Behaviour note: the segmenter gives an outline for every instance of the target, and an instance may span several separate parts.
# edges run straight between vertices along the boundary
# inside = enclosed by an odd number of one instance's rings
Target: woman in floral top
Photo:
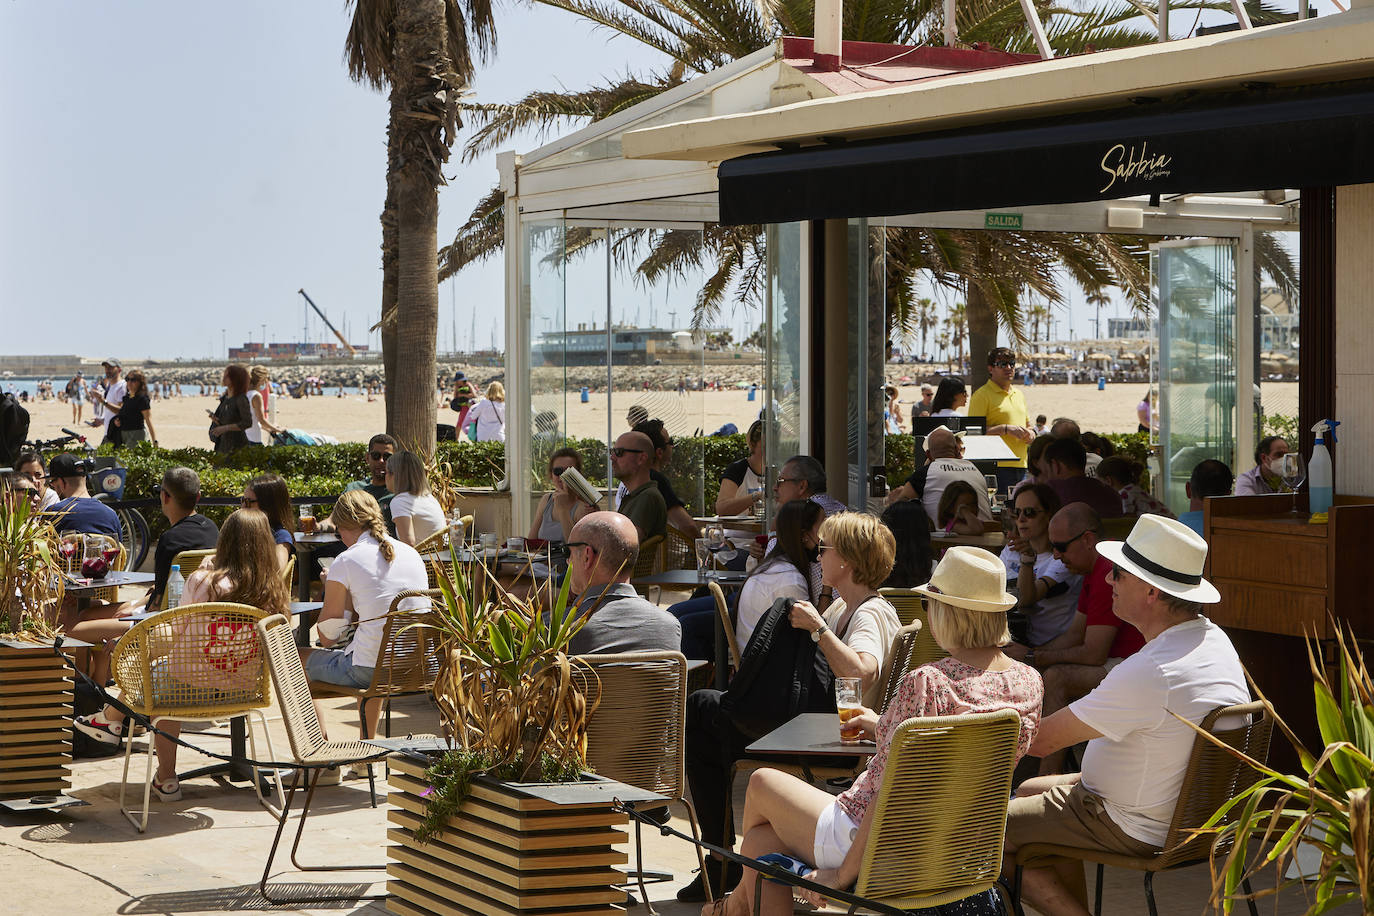
[[[744,837],[740,852],[751,857],[780,851],[816,865],[806,878],[834,888],[849,888],[857,879],[893,733],[906,719],[1015,709],[1022,721],[1016,758],[1026,754],[1039,723],[1043,690],[1039,672],[1006,656],[1000,648],[1010,642],[1005,613],[1017,600],[1005,591],[1003,565],[997,557],[977,547],[951,547],[927,584],[915,590],[928,597],[931,634],[951,656],[909,672],[882,716],[866,708],[857,719],[868,736],[876,738],[877,749],[866,771],[838,798],[781,770],[761,769],[752,774],[742,817]],[[747,869],[734,894],[703,909],[704,916],[745,916],[753,911],[754,876]],[[762,913],[792,913],[792,888],[764,881]]]

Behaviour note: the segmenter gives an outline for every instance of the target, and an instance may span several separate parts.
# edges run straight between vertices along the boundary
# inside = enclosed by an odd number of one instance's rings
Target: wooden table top
[[[945,548],[955,546],[973,546],[982,548],[995,553],[1000,551],[1005,543],[1005,537],[999,530],[978,535],[970,535],[954,533],[947,534],[931,532],[931,544],[933,549]]]
[[[632,578],[631,583],[637,585],[705,586],[708,581],[699,570],[666,570],[652,575]],[[722,571],[714,580],[724,588],[741,586],[747,577],[744,572]]]

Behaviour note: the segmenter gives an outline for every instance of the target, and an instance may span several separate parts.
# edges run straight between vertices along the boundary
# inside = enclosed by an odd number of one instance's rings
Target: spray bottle
[[[1333,478],[1331,457],[1325,443],[1325,437],[1329,432],[1333,445],[1336,441],[1334,430],[1340,422],[1331,420],[1322,420],[1313,426],[1312,430],[1316,437],[1308,467],[1309,495],[1309,508],[1314,517],[1321,514],[1324,518],[1333,501]]]

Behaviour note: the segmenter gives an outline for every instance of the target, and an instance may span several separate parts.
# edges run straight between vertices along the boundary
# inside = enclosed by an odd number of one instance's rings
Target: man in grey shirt
[[[572,591],[578,595],[578,611],[587,618],[583,628],[572,638],[569,651],[574,654],[613,653],[644,651],[679,651],[681,636],[680,625],[676,618],[638,595],[628,582],[638,554],[638,536],[634,525],[628,517],[615,512],[599,511],[586,515],[574,525],[567,542],[569,550],[568,567]]]

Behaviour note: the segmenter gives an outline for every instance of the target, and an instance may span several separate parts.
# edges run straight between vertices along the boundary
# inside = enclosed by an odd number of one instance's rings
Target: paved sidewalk
[[[91,806],[24,818],[0,811],[0,871],[8,878],[0,913],[33,916],[120,914],[188,914],[259,911],[299,914],[382,914],[384,903],[349,902],[331,906],[272,907],[258,895],[256,886],[276,824],[248,787],[230,787],[208,778],[182,783],[184,798],[177,803],[154,803],[148,833],[139,835],[119,812],[117,802],[123,755],[74,763],[74,794]],[[321,788],[303,841],[302,858],[308,862],[363,863],[384,861],[385,801],[371,809],[365,779],[350,779],[339,786]],[[649,866],[674,872],[674,882],[649,886],[651,899],[664,916],[695,914],[701,907],[676,903],[673,894],[692,877],[697,861],[688,843],[645,832],[645,860]],[[1207,910],[1208,876],[1204,866],[1158,878],[1156,889],[1161,914],[1200,914]],[[1131,916],[1146,913],[1139,875],[1109,868],[1104,912]],[[414,697],[397,701],[393,717],[393,734],[434,732],[438,721],[426,698]],[[383,888],[365,882],[383,877],[380,872],[291,875],[289,881],[334,880],[356,894]],[[351,702],[339,700],[325,702],[328,729],[336,735],[356,734],[357,720]],[[1300,892],[1288,892],[1276,912],[1297,915],[1305,910]],[[268,713],[278,753],[288,746],[279,720]],[[131,773],[142,776],[144,739],[136,739]],[[227,738],[214,739],[187,731],[187,741],[227,747]],[[183,771],[199,764],[195,754],[184,749],[178,763]],[[686,817],[677,809],[672,826],[687,833]],[[275,866],[279,873],[291,866],[285,853]],[[745,779],[736,785],[737,805],[742,805]],[[1265,900],[1260,912],[1275,913],[1271,900]]]

